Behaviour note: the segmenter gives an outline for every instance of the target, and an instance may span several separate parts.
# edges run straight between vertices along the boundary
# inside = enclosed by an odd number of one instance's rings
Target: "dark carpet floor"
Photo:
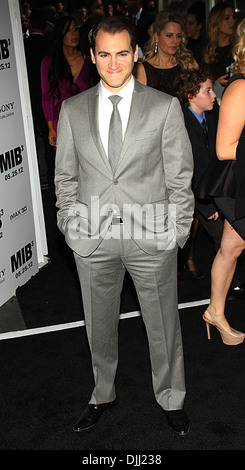
[[[245,385],[244,344],[234,347],[224,346],[216,329],[211,330],[211,341],[207,340],[205,325],[201,317],[206,307],[197,305],[180,309],[184,349],[187,392],[185,407],[191,421],[191,430],[188,436],[181,438],[173,434],[168,427],[163,414],[153,397],[147,340],[141,317],[127,318],[120,321],[119,332],[119,366],[116,380],[117,406],[104,414],[96,427],[84,433],[73,433],[72,426],[89,399],[93,384],[88,346],[84,327],[77,328],[0,341],[0,407],[1,411],[0,450],[42,450],[69,451],[69,463],[76,462],[80,465],[85,455],[113,455],[121,450],[123,458],[113,467],[118,468],[124,463],[134,466],[131,460],[126,463],[126,455],[160,453],[164,464],[173,464],[173,454],[189,462],[190,454],[170,451],[245,450]],[[45,190],[43,198],[50,258],[50,263],[25,285],[18,289],[17,297],[27,329],[83,320],[82,300],[72,257],[56,227],[54,197],[51,190]],[[184,271],[179,283],[179,303],[210,298],[210,269],[213,257],[212,243],[201,231],[197,241],[196,254],[198,264],[207,277],[201,281],[195,281]],[[244,300],[227,301],[227,317],[235,329],[245,330]],[[138,301],[130,278],[126,276],[122,299],[121,313],[139,310]],[[62,463],[64,453],[57,453]],[[45,454],[40,454],[40,463]],[[23,460],[21,452],[17,457]]]

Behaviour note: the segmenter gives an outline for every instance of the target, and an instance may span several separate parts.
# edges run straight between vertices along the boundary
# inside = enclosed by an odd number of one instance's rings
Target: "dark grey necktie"
[[[201,123],[201,126],[204,132],[206,140],[207,149],[209,150],[209,143],[208,134],[207,123],[205,118],[204,117]]]
[[[109,129],[108,148],[108,157],[113,173],[114,173],[116,168],[121,150],[122,144],[122,125],[120,115],[117,106],[121,99],[123,98],[117,95],[113,95],[109,97],[109,98],[113,105],[113,111],[111,117]]]
[[[202,121],[201,120],[201,125],[204,131],[207,132],[207,125],[206,120],[204,117]]]

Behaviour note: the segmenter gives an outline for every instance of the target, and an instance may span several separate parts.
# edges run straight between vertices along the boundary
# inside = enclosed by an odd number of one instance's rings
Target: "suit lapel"
[[[121,152],[118,165],[116,172],[120,169],[124,162],[125,157],[128,149],[137,134],[137,127],[144,105],[144,100],[145,96],[144,91],[144,87],[135,80],[135,85],[133,93],[130,111],[127,128],[125,134]]]
[[[109,171],[111,172],[111,168],[101,139],[100,137],[99,124],[99,114],[98,110],[99,106],[99,83],[97,86],[91,89],[91,93],[89,94],[89,98],[88,105],[91,134],[93,138],[97,148],[99,154],[106,166]]]

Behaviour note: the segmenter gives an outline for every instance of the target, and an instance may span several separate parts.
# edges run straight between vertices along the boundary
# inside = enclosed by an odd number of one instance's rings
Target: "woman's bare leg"
[[[231,328],[225,317],[225,307],[227,295],[234,275],[238,258],[244,249],[245,247],[245,242],[231,226],[228,221],[225,220],[221,246],[214,260],[211,271],[211,298],[208,310],[204,313],[207,319],[217,323],[228,331],[231,331]]]

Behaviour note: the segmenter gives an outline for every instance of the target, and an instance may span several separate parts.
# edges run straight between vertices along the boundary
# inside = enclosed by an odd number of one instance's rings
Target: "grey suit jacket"
[[[55,180],[58,212],[58,226],[65,236],[68,245],[81,256],[88,256],[96,249],[108,232],[114,211],[120,212],[126,237],[132,236],[136,243],[147,253],[156,254],[161,250],[170,249],[177,243],[182,248],[188,237],[193,215],[194,199],[191,187],[193,168],[192,150],[179,103],[177,99],[139,83],[135,79],[135,83],[128,124],[116,173],[113,175],[99,135],[98,112],[99,85],[63,102],[58,125]]]

